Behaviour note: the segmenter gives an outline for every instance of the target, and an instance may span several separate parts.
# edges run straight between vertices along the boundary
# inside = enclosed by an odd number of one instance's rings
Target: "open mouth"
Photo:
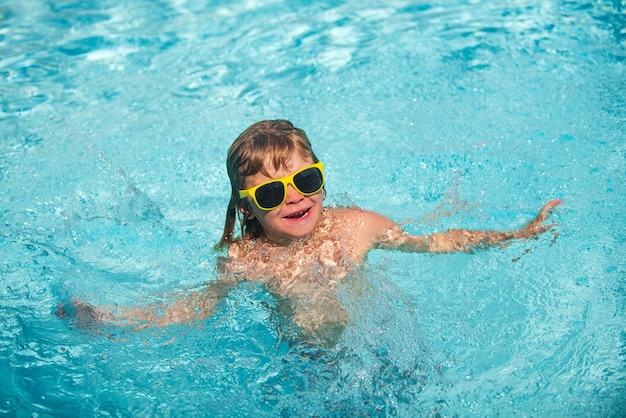
[[[309,213],[310,209],[310,208],[302,211],[291,214],[292,215],[285,216],[285,218],[292,219],[299,219],[304,217]]]

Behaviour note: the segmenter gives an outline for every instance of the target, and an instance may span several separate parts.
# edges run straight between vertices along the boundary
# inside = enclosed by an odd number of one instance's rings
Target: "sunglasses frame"
[[[249,196],[261,210],[268,211],[273,210],[281,206],[285,203],[287,195],[287,188],[289,184],[299,193],[304,196],[310,196],[320,192],[325,187],[324,164],[319,160],[318,162],[303,168],[285,177],[270,180],[248,189],[239,191],[240,200]],[[262,207],[257,200],[256,191],[261,187],[275,182],[283,183],[284,189],[284,193],[281,202],[276,206],[269,208]],[[309,193],[302,192],[294,183],[294,177],[306,170],[316,168],[320,171],[322,179],[321,180],[321,186],[316,191]]]

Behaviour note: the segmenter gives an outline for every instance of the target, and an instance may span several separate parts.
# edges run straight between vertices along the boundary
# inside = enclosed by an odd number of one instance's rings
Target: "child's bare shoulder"
[[[228,248],[228,259],[239,259],[246,258],[249,254],[251,249],[255,246],[254,241],[247,237],[236,241],[235,241],[230,244]]]
[[[354,206],[348,207],[332,207],[324,209],[327,214],[333,219],[340,220],[353,219],[357,219],[363,216],[363,211],[361,208]]]

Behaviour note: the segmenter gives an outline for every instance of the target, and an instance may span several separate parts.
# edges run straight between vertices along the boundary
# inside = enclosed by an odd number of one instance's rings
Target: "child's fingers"
[[[542,213],[546,214],[554,208],[562,203],[562,200],[560,199],[554,199],[545,204],[541,211]]]
[[[62,303],[57,304],[57,308],[54,313],[55,313],[56,316],[60,318],[65,318],[68,314],[66,304]]]
[[[561,204],[563,202],[559,199],[553,199],[544,205],[540,211],[536,219],[537,222],[543,222],[546,220],[549,213],[553,208]]]

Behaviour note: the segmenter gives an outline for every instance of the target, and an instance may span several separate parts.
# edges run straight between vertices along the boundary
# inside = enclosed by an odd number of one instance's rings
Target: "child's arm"
[[[424,236],[414,236],[407,233],[398,225],[380,215],[369,212],[365,213],[365,223],[370,231],[375,236],[373,244],[375,248],[394,249],[409,252],[433,252],[437,253],[470,252],[475,250],[499,245],[504,247],[511,239],[525,239],[534,237],[552,228],[554,224],[544,225],[550,210],[562,202],[556,199],[549,202],[542,208],[537,217],[520,230],[510,232],[498,231],[484,231],[456,229]]]
[[[92,329],[109,326],[116,327],[131,327],[135,328],[154,327],[160,327],[191,320],[200,320],[205,319],[212,315],[214,307],[227,294],[229,289],[237,284],[233,279],[223,278],[214,282],[209,283],[207,287],[201,291],[192,292],[170,304],[152,305],[131,308],[123,307],[96,307],[74,297],[70,303],[58,305],[55,314],[61,318],[68,317],[72,319],[78,327]]]

